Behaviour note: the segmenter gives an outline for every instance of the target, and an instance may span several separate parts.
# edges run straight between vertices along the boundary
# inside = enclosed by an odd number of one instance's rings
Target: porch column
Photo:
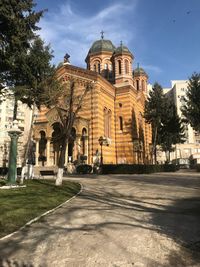
[[[50,160],[51,162],[50,157],[50,139],[51,138],[47,137],[46,154],[47,152],[46,157],[47,155],[47,160],[46,165],[48,166],[52,165],[51,164]]]
[[[89,148],[88,144],[89,140],[88,141],[88,136],[86,136],[85,139],[85,153],[87,157],[87,160],[86,162],[88,165],[89,159],[88,156],[89,158],[89,153],[88,146]]]
[[[36,166],[40,165],[38,164],[39,150],[39,139],[36,139],[36,151],[35,155],[36,159],[35,160]]]

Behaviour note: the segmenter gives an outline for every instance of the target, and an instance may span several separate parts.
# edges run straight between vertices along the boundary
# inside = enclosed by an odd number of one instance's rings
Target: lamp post
[[[103,151],[102,147],[103,147],[104,138],[101,136],[98,141],[99,141],[99,143],[101,147],[101,160],[100,161],[102,166],[103,164]]]
[[[18,127],[18,121],[16,120],[14,120],[11,128],[8,132],[9,135],[11,139],[10,148],[9,158],[8,173],[8,183],[10,184],[14,184],[16,183],[17,169],[16,167],[17,163],[17,143],[19,136],[21,133],[21,132]]]

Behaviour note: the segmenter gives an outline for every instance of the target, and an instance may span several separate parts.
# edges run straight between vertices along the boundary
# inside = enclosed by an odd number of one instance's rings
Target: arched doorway
[[[39,157],[38,159],[41,163],[42,161],[42,166],[44,166],[46,161],[46,146],[47,142],[46,135],[45,131],[40,131],[39,149]]]
[[[73,127],[71,131],[71,132],[68,142],[68,162],[74,162],[72,161],[76,160],[74,150],[75,143],[76,137],[76,129]]]
[[[52,147],[53,145],[53,151],[52,149],[53,155],[53,165],[57,165],[59,159],[60,153],[60,148],[62,140],[62,127],[60,123],[58,122],[57,122],[52,125],[53,129],[51,141]]]

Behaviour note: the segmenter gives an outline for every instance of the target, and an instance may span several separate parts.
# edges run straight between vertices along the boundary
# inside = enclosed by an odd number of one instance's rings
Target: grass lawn
[[[45,180],[26,180],[25,183],[27,187],[19,189],[10,189],[0,190],[0,237],[4,236],[15,231],[32,219],[57,206],[73,196],[80,190],[80,184],[72,182],[67,181],[63,181],[63,185],[61,187],[57,187],[54,185],[55,181]]]

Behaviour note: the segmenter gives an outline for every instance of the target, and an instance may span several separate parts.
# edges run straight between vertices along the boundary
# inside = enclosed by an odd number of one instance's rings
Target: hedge
[[[118,165],[110,164],[104,164],[102,167],[102,174],[146,174],[158,172],[174,172],[178,170],[176,165],[171,164],[167,165],[168,164],[158,165],[151,165],[133,164],[116,164]]]
[[[86,174],[91,173],[92,170],[92,166],[87,164],[81,164],[83,165],[78,165],[76,168],[76,172],[79,174]]]
[[[197,172],[200,172],[200,164],[197,164],[196,167]]]

